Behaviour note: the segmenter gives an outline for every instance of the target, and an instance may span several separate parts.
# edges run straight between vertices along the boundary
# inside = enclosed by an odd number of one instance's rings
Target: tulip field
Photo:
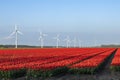
[[[116,69],[116,70],[120,70],[120,49],[112,48],[41,48],[20,48],[16,49],[0,49],[0,79],[11,79],[25,76],[28,80],[31,78],[42,77],[48,77],[57,75],[62,74],[68,73],[75,74],[94,74],[103,68],[110,56],[112,56],[115,52],[116,50],[116,53],[112,61],[111,65],[111,69],[117,68]]]
[[[116,52],[116,53],[113,60],[112,59],[111,68],[112,69],[115,71],[120,71],[120,50],[119,48]]]

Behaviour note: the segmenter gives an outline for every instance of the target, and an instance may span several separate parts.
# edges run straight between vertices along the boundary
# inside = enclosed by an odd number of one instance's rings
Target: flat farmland
[[[98,80],[115,79],[119,79],[119,76],[118,76],[120,69],[120,55],[120,49],[114,48],[41,48],[23,48],[19,49],[0,49],[0,78],[4,80],[9,80],[7,79],[14,80],[57,80]]]

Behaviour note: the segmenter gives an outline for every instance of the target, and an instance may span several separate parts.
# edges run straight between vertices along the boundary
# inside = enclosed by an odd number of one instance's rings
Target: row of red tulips
[[[49,65],[55,67],[64,66],[75,62],[80,61],[87,58],[98,54],[107,50],[109,49],[91,49],[87,48],[87,49],[57,49],[57,54],[56,52],[53,52],[55,50],[56,51],[56,49],[51,49],[53,50],[47,49],[39,49],[37,52],[35,49],[31,50],[30,48],[29,52],[30,50],[30,53],[28,52],[26,57],[26,53],[23,53],[27,51],[24,49],[20,51],[20,49],[16,50],[14,50],[13,49],[13,54],[11,53],[12,51],[8,50],[10,51],[10,53],[8,53],[4,52],[7,50],[1,50],[0,53],[3,58],[4,55],[4,58],[0,59],[1,63],[0,64],[0,69],[3,70],[5,69],[6,70],[14,69],[14,65],[16,70],[16,66],[18,66],[18,68],[34,68],[32,67],[36,68],[34,67],[39,68],[40,66],[40,69],[42,65],[43,68],[50,67],[46,65]],[[6,54],[8,54],[9,54],[9,60],[5,58]],[[1,52],[3,52],[4,51],[3,55]],[[64,52],[60,52],[60,51],[64,51]],[[51,52],[48,51],[50,50]],[[36,53],[33,52],[35,51]],[[31,52],[32,50],[32,54]],[[40,50],[40,54],[39,52]],[[36,55],[37,53],[37,57]],[[8,58],[8,55],[7,56],[7,57]],[[66,50],[66,53],[65,51]],[[68,64],[65,64],[66,63]]]
[[[66,66],[71,65],[75,63],[80,62],[83,60],[87,61],[84,59],[87,59],[91,57],[93,57],[100,54],[102,54],[107,50],[101,50],[103,51],[99,51],[95,52],[97,51],[90,53],[92,52],[89,53],[88,51],[86,54],[86,52],[83,54],[81,55],[79,52],[80,55],[67,59],[53,62],[45,64],[42,64],[41,66],[41,62],[39,63],[40,62],[36,63],[37,62],[33,63],[33,65],[29,65],[30,69],[36,69],[43,70],[47,70],[48,68],[48,70],[52,69],[56,69],[57,68]],[[113,52],[113,49],[112,50]]]
[[[55,49],[57,48],[50,49],[44,48],[46,49],[6,49],[0,50],[0,77],[5,78],[3,77],[9,76],[10,78],[10,75],[13,76],[13,74],[20,74],[22,70],[24,74],[28,74],[31,75],[31,74],[35,76],[38,74],[40,74],[39,75],[47,72],[48,70],[47,75],[50,70],[50,74],[48,75],[51,75],[51,70],[52,72],[52,74],[66,71],[66,68],[64,67],[74,68],[73,66],[77,65],[79,64],[79,67],[84,67],[84,68],[93,66],[97,66],[104,61],[104,59],[110,55],[115,49],[111,48],[63,48]],[[82,64],[87,65],[86,67],[80,64]],[[88,63],[90,64],[86,64],[86,62]],[[36,73],[37,70],[38,73]],[[42,73],[39,72],[43,71],[42,72]],[[99,60],[94,60],[97,59]],[[100,57],[97,57],[98,56]],[[69,67],[70,66],[72,67]]]
[[[120,66],[120,47],[116,52],[116,53],[112,61],[111,65],[114,66]]]
[[[75,64],[69,67],[72,68],[83,68],[96,67],[102,63],[108,56],[111,56],[109,55],[113,53],[112,52],[116,49],[112,49],[108,51],[103,53],[104,54],[100,54],[94,57],[87,60],[81,62],[77,64]]]
[[[115,71],[120,71],[120,48],[117,48],[119,49],[115,52],[117,53],[115,54],[111,64],[111,69]]]

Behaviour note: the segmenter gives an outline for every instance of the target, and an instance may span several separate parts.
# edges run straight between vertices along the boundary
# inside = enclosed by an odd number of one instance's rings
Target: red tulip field
[[[22,49],[0,49],[0,78],[3,79],[12,79],[25,76],[29,80],[29,78],[44,77],[48,77],[55,76],[61,74],[67,73],[74,74],[94,74],[101,70],[106,63],[113,54],[115,53],[115,55],[113,59],[110,67],[112,71],[113,70],[120,71],[120,49],[112,48],[41,48],[43,49],[37,48],[28,48]]]
[[[120,49],[118,49],[115,55],[113,61],[112,59],[111,68],[112,69],[116,71],[120,71]]]

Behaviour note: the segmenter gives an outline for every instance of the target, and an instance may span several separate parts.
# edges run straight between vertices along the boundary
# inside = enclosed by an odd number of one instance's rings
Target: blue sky
[[[98,40],[98,45],[101,44],[107,44],[120,43],[120,38],[118,37],[120,34],[120,1],[118,0],[0,0],[0,38],[7,36],[12,32],[14,28],[14,24],[15,24],[19,25],[19,29],[25,34],[22,36],[20,36],[20,40],[21,39],[19,43],[21,44],[38,45],[38,41],[37,40],[39,35],[39,31],[42,31],[49,34],[49,35],[46,39],[46,45],[53,45],[54,43],[55,42],[51,43],[53,40],[50,41],[48,37],[54,37],[57,33],[61,34],[61,39],[63,39],[66,35],[70,35],[71,39],[76,36],[80,38],[84,43],[86,45],[93,45],[94,41],[94,39]],[[0,40],[0,44],[14,44],[14,40]],[[31,37],[31,35],[35,37],[36,38]]]

